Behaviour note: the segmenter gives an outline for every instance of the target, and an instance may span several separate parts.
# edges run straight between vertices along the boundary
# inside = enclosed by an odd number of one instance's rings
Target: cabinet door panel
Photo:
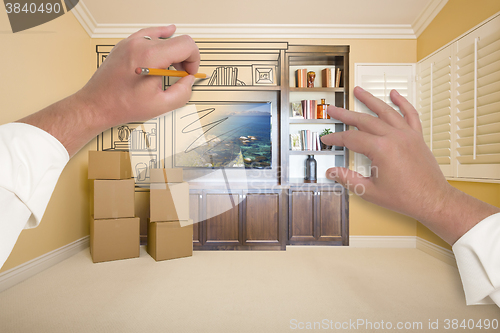
[[[190,210],[190,219],[192,219],[194,223],[193,226],[193,243],[195,244],[200,243],[201,239],[200,234],[201,229],[200,222],[201,224],[200,217],[200,194],[190,194],[190,200],[189,204]]]
[[[320,239],[324,238],[335,237],[341,237],[341,225],[342,217],[341,213],[342,205],[342,191],[320,191],[319,212],[319,235]]]
[[[278,242],[279,238],[279,194],[248,194],[246,200],[246,242],[267,241]]]
[[[291,219],[291,223],[289,227],[290,236],[289,240],[314,240],[314,192],[310,191],[292,191],[290,203]]]
[[[206,220],[206,242],[238,243],[240,238],[239,227],[239,218],[241,205],[237,204],[231,208],[228,205],[228,196],[233,198],[232,202],[238,203],[238,194],[220,194],[208,193],[206,196],[206,208],[207,216],[212,216]]]

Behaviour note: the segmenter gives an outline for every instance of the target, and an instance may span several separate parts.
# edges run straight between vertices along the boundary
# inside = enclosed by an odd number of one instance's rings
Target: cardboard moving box
[[[161,222],[172,221],[189,220],[189,185],[186,181],[181,183],[150,183],[150,218],[152,222]]]
[[[147,252],[157,261],[179,258],[192,256],[193,248],[193,228],[192,221],[189,221],[188,225],[182,227],[180,221],[166,222],[152,222],[148,220],[148,231]]]
[[[91,204],[93,203],[92,212],[95,219],[124,218],[131,217],[135,217],[135,183],[134,179],[128,179],[124,180],[93,180],[93,190]]]
[[[150,169],[150,183],[179,183],[183,182],[183,168],[165,168],[161,169]]]
[[[110,219],[97,219],[91,218],[90,229],[90,252],[94,263],[100,262],[139,257],[140,253],[140,217],[132,218]]]
[[[88,179],[127,179],[132,178],[132,170],[129,152],[111,151],[89,151],[88,162]]]

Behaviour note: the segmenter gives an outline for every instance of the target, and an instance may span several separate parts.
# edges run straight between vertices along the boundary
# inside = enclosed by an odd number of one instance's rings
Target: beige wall
[[[78,90],[89,79],[90,69],[87,56],[90,43],[90,38],[72,14],[62,16],[50,22],[24,32],[12,34],[6,12],[0,10],[0,42],[1,46],[0,61],[3,65],[0,83],[0,125],[16,120],[34,112]],[[40,226],[34,229],[23,231],[8,260],[0,271],[4,271],[49,252],[88,235],[88,213],[87,184],[85,180],[86,167],[86,156],[78,153],[68,164],[61,176]]]
[[[417,55],[418,61],[445,45],[496,13],[500,10],[500,0],[449,0],[440,12],[417,39]]]

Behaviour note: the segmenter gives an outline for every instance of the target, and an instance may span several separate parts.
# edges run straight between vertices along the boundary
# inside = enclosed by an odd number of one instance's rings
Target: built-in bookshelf
[[[320,143],[320,135],[326,132],[338,132],[346,130],[346,125],[336,119],[322,119],[327,116],[317,112],[317,106],[324,100],[325,104],[348,108],[349,76],[348,68],[349,60],[349,46],[308,46],[290,45],[286,53],[285,68],[285,82],[282,86],[282,117],[281,150],[282,167],[282,183],[292,185],[304,182],[305,170],[305,161],[308,155],[314,155],[317,165],[318,184],[333,184],[334,182],[327,179],[325,175],[328,168],[335,166],[348,166],[348,151],[343,147],[326,147]],[[306,76],[308,72],[315,72],[314,78]],[[312,83],[313,87],[307,86]],[[328,75],[332,75],[329,79]]]

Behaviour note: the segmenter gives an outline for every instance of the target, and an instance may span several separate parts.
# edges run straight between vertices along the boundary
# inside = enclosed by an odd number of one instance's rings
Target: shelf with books
[[[338,66],[334,65],[326,61],[324,65],[312,64],[307,63],[296,65],[297,64],[291,65],[289,69],[290,73],[289,85],[291,88],[308,89],[317,89],[321,88],[330,89],[334,89],[343,87],[342,76],[344,74],[342,69]],[[335,62],[335,59],[331,60]]]
[[[282,74],[281,107],[281,174],[281,184],[288,188],[287,192],[289,208],[288,215],[288,244],[301,245],[348,245],[348,213],[348,192],[336,182],[327,178],[328,170],[332,167],[349,167],[349,150],[343,147],[325,147],[322,143],[320,137],[329,133],[346,131],[348,126],[336,119],[329,119],[325,111],[328,104],[348,109],[349,93],[349,46],[305,45],[289,45],[285,58]],[[327,72],[340,74],[337,81],[332,77],[328,80],[322,80]],[[298,85],[296,74],[300,68],[302,84]],[[307,72],[316,72],[309,75],[310,87],[307,87]]]
[[[337,120],[329,118],[325,111],[327,105],[334,105],[338,107],[348,108],[349,82],[349,46],[305,46],[291,45],[287,51],[284,82],[288,82],[288,87],[283,87],[282,93],[283,99],[282,129],[282,164],[285,168],[282,177],[282,184],[297,183],[297,179],[305,176],[307,155],[314,155],[317,165],[318,182],[331,183],[326,177],[326,170],[333,166],[344,167],[349,166],[348,149],[337,147],[333,150],[321,150],[322,144],[319,137],[328,133],[346,131],[348,126]]]

